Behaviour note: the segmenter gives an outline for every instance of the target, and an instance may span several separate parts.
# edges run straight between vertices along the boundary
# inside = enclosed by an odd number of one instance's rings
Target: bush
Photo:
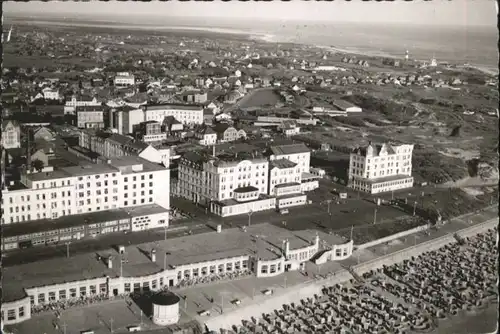
[[[333,119],[337,122],[343,123],[344,124],[353,126],[358,127],[367,127],[366,123],[360,118],[354,118],[338,116],[339,117],[333,117]]]

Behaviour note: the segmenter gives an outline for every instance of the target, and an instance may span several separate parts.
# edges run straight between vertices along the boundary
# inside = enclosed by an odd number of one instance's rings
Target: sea
[[[59,24],[96,26],[160,31],[177,30],[199,30],[226,33],[245,34],[271,43],[292,43],[325,47],[345,52],[374,56],[399,57],[403,58],[407,50],[411,60],[430,61],[433,57],[439,62],[446,62],[459,65],[467,64],[492,71],[498,72],[499,64],[499,53],[498,49],[499,37],[497,26],[461,26],[394,24],[352,23],[332,23],[285,21],[254,21],[223,19],[208,21],[191,18],[172,18],[166,19],[133,17],[132,19],[116,17],[109,19],[78,16],[78,23],[72,18],[25,18],[24,22],[50,22]]]

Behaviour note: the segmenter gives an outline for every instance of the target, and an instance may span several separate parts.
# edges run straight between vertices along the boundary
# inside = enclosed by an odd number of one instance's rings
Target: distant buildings
[[[2,132],[1,136],[2,144],[3,149],[7,149],[20,148],[21,146],[21,130],[19,125],[16,121],[8,120],[2,122]]]
[[[60,91],[49,88],[45,88],[43,91],[43,98],[46,100],[59,100],[60,98],[59,92]]]
[[[108,115],[105,110],[103,106],[76,106],[75,110],[77,121],[77,127],[83,129],[90,128],[94,128],[101,129],[106,127]]]
[[[96,97],[87,96],[85,95],[77,97],[76,95],[73,95],[71,99],[71,100],[66,101],[64,108],[64,113],[67,114],[74,114],[75,112],[76,107],[80,107],[89,106],[96,107],[101,106],[101,104],[97,99]]]
[[[114,79],[114,85],[118,87],[122,87],[131,86],[135,85],[135,77],[134,75],[129,73],[130,72],[118,72]]]
[[[373,194],[413,187],[412,166],[412,153],[414,145],[398,145],[386,143],[382,144],[373,144],[370,142],[367,147],[357,148],[350,155],[350,161],[348,175],[348,183],[351,188]]]

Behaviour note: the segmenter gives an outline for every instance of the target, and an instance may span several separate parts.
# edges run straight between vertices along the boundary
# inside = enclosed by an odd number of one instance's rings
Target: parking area
[[[74,308],[62,311],[59,318],[54,314],[42,314],[15,326],[9,326],[9,330],[16,334],[31,333],[57,333],[68,334],[79,333],[86,330],[91,330],[96,334],[122,333],[126,332],[129,326],[140,326],[145,329],[160,328],[153,324],[152,321],[145,316],[141,316],[141,310],[133,303],[130,307],[125,300],[121,299],[98,304],[95,304],[82,307]]]

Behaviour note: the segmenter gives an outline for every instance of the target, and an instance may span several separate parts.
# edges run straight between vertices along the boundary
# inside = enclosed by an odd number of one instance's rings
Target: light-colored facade
[[[77,98],[76,96],[72,96],[71,100],[69,100],[65,102],[64,111],[65,114],[74,114],[76,109],[76,107],[85,107],[83,106],[97,107],[101,106],[101,103],[95,98],[97,97],[90,98],[92,97],[87,97]]]
[[[301,143],[299,144],[293,144],[285,145],[271,146],[272,155],[270,156],[270,160],[286,159],[297,164],[300,169],[300,173],[308,173],[310,168],[310,149],[305,146],[305,145]]]
[[[169,169],[137,157],[124,157],[114,159],[105,164],[100,164],[85,166],[68,167],[53,171],[36,173],[23,173],[22,184],[2,190],[2,224],[12,224],[41,219],[56,219],[63,216],[150,204],[157,204],[167,209],[169,205],[170,174]]]
[[[177,120],[183,124],[187,125],[194,124],[203,124],[203,107],[200,105],[167,104],[163,104],[159,105],[149,105],[141,106],[145,114],[144,121],[156,121],[162,123],[166,116],[173,116]]]
[[[58,90],[54,90],[49,88],[43,90],[43,98],[47,100],[59,100],[60,97],[59,92]]]
[[[75,261],[88,268],[87,279],[73,271],[73,280],[66,280],[65,276],[52,279],[46,276],[34,282],[32,273],[28,284],[24,281],[5,287],[6,292],[3,296],[2,311],[3,323],[8,325],[22,322],[31,318],[31,308],[61,300],[72,299],[100,294],[110,296],[145,291],[157,291],[178,285],[182,280],[237,272],[249,271],[258,278],[278,276],[284,272],[303,269],[308,261],[319,263],[342,260],[351,256],[354,242],[334,239],[325,234],[320,234],[309,230],[285,234],[280,228],[269,229],[267,235],[255,241],[252,236],[258,234],[258,230],[247,233],[235,230],[231,236],[240,242],[236,245],[231,244],[231,252],[224,245],[226,234],[212,240],[209,246],[221,249],[220,255],[207,254],[203,256],[197,255],[197,261],[176,260],[176,254],[169,254],[167,259],[161,245],[144,244],[140,247],[150,253],[145,257],[136,247],[125,247],[119,246],[117,250],[101,252],[103,259],[96,263],[95,254],[83,254],[67,259],[58,259],[58,264],[64,268],[72,268]],[[6,267],[6,277],[11,280],[15,274],[30,273],[36,264],[26,264],[12,269]],[[182,241],[186,243],[201,242],[200,238],[205,236],[191,236]],[[53,260],[48,260],[47,267],[54,264]],[[130,266],[136,266],[131,275]],[[131,259],[133,264],[129,264],[125,259]],[[198,238],[192,242],[189,238]]]
[[[130,72],[118,72],[114,79],[114,85],[117,86],[131,86],[135,84],[135,77],[134,75],[129,73]]]
[[[368,192],[372,194],[391,191],[413,187],[412,166],[412,153],[414,145],[410,144],[404,144],[400,145],[385,143],[380,145],[369,143],[367,147],[355,149],[350,155],[350,161],[348,173],[348,180],[350,187],[362,191]]]
[[[17,148],[21,147],[21,141],[20,137],[21,135],[21,131],[20,127],[17,122],[9,120],[2,122],[2,132],[1,136],[2,142],[2,148],[7,149]]]
[[[87,106],[83,107],[76,107],[75,111],[77,119],[77,128],[94,128],[101,129],[105,127],[105,112],[103,108],[99,106]]]

